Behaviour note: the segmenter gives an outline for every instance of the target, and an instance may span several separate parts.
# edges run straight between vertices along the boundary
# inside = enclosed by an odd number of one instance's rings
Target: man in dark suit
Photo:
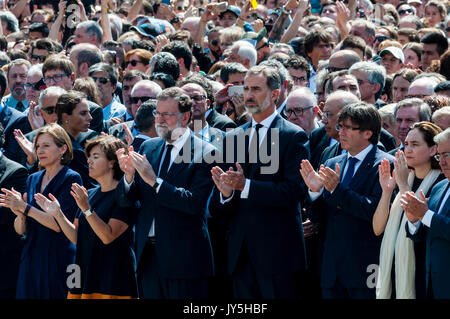
[[[346,106],[339,114],[338,121],[339,138],[342,147],[347,153],[328,160],[317,173],[308,161],[303,161],[301,165],[301,174],[311,191],[313,217],[320,218],[325,221],[325,237],[323,248],[321,280],[322,294],[324,299],[363,298],[375,298],[375,287],[368,287],[367,280],[369,275],[368,266],[378,264],[379,252],[381,240],[374,235],[372,228],[372,219],[382,193],[378,178],[378,166],[385,157],[391,160],[393,157],[382,151],[376,146],[381,126],[381,118],[376,108],[364,102],[358,102]]]
[[[148,140],[141,145],[141,155],[131,149],[127,156],[124,149],[118,151],[119,164],[125,173],[125,178],[118,184],[121,201],[140,200],[141,208],[136,225],[136,250],[138,283],[141,298],[172,298],[179,299],[208,297],[208,278],[214,274],[213,257],[206,221],[206,203],[213,186],[210,176],[211,165],[206,163],[205,158],[215,151],[214,147],[198,138],[187,128],[191,115],[192,101],[181,88],[173,87],[163,91],[158,97],[155,119],[157,132],[160,137]]]
[[[21,253],[23,246],[23,242],[18,234],[14,231],[14,221],[16,216],[12,213],[10,209],[4,207],[0,207],[0,260],[3,262],[0,262],[0,298],[14,299],[16,295],[16,287],[20,258]],[[12,187],[21,193],[25,192],[26,181],[28,174],[27,170],[22,166],[8,158],[0,152],[0,189],[3,188],[11,189]],[[4,140],[3,128],[0,123],[0,148],[3,144]]]
[[[19,129],[25,134],[31,131],[31,127],[29,123],[26,115],[1,103],[0,106],[0,122],[4,128],[4,138],[5,142],[3,146],[4,151],[4,155],[10,159],[24,166],[26,162],[26,156],[20,147],[16,140],[14,136],[14,130]]]
[[[415,241],[422,241],[426,240],[426,274],[427,292],[428,298],[445,299],[450,299],[450,228],[450,128],[435,136],[434,140],[437,144],[437,157],[446,179],[440,182],[434,186],[428,199],[425,199],[423,193],[419,193],[419,198],[412,192],[408,192],[403,195],[401,203],[408,219],[406,227],[407,236],[411,238]]]
[[[295,278],[297,272],[306,268],[306,262],[302,223],[299,204],[301,198],[306,196],[306,189],[299,175],[298,166],[301,160],[307,159],[309,155],[306,147],[307,137],[304,131],[284,119],[277,113],[275,104],[277,100],[281,83],[277,70],[267,66],[255,66],[250,69],[245,77],[244,92],[244,99],[247,111],[252,114],[252,121],[228,133],[224,142],[224,154],[225,164],[221,167],[215,166],[212,171],[212,176],[217,188],[211,201],[210,210],[211,214],[227,214],[230,218],[230,225],[228,237],[227,270],[232,277],[234,298],[297,298],[299,293]],[[235,170],[229,167],[235,163]]]

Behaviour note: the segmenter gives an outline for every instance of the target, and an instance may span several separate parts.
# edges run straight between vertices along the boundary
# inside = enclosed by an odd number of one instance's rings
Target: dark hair
[[[440,57],[440,64],[439,73],[444,76],[445,76],[447,80],[450,80],[450,50],[446,50]]]
[[[220,71],[220,77],[223,83],[228,83],[229,77],[231,74],[240,73],[245,73],[249,70],[248,69],[240,63],[234,62],[230,62],[232,63],[227,63]]]
[[[99,146],[101,150],[105,155],[108,161],[115,161],[112,168],[113,172],[113,177],[115,180],[119,180],[123,177],[123,172],[120,168],[118,158],[115,152],[121,148],[125,149],[125,152],[128,153],[127,147],[124,142],[117,138],[113,136],[109,135],[103,135],[88,141],[85,147],[85,151],[86,157],[89,157],[92,150],[95,146]]]
[[[442,34],[436,32],[432,32],[427,34],[422,37],[420,42],[424,44],[436,44],[437,46],[437,51],[439,55],[442,55],[448,48],[448,43],[447,38],[442,35]]]
[[[98,63],[102,62],[102,56],[99,50],[97,49],[93,49],[92,47],[85,45],[86,46],[82,49],[78,51],[77,60],[78,65],[76,66],[78,67],[83,63],[87,63],[88,67],[89,67]],[[73,54],[73,51],[70,53]]]
[[[441,128],[435,124],[428,121],[424,121],[415,123],[410,127],[410,131],[414,129],[416,129],[420,131],[425,141],[429,147],[436,145],[434,141],[434,137],[438,134],[442,132]],[[430,160],[431,162],[431,168],[434,169],[440,169],[440,167],[439,162],[433,157],[435,156],[431,156]]]
[[[101,103],[100,94],[97,85],[91,77],[81,77],[83,78],[78,78],[74,81],[73,90],[82,92],[86,94],[88,100],[100,105],[103,103]]]
[[[279,73],[277,69],[273,67],[262,65],[259,65],[251,67],[247,73],[246,77],[261,74],[265,76],[267,80],[266,79],[266,84],[269,88],[272,91],[278,89],[280,89],[281,85],[281,82]]]
[[[71,115],[73,111],[82,100],[87,98],[85,94],[81,92],[73,90],[63,94],[59,97],[55,106],[55,111],[58,117],[58,123],[62,125],[62,114],[66,114]]]
[[[175,57],[171,53],[167,52],[160,52],[155,54],[150,61],[152,73],[156,73],[161,72],[171,75],[174,80],[178,80],[180,73],[180,68],[178,62]]]
[[[408,37],[409,42],[415,42],[419,43],[420,41],[417,30],[416,30],[412,28],[401,28],[397,31],[398,35],[404,35]]]
[[[112,85],[116,85],[117,83],[117,77],[116,72],[115,72],[113,67],[110,65],[106,63],[101,62],[91,66],[89,69],[89,76],[92,76],[94,73],[99,72],[105,72],[108,74],[109,78],[110,81]]]
[[[138,70],[130,70],[132,71],[127,71],[123,77],[123,79],[122,84],[124,81],[128,81],[132,80],[137,77],[141,77],[142,80],[148,80],[149,78],[149,76],[145,73],[142,72]]]
[[[382,122],[381,117],[377,109],[372,105],[368,103],[362,101],[347,105],[339,112],[338,117],[338,123],[343,121],[349,119],[360,127],[360,131],[370,131],[373,133],[369,140],[372,145],[377,145],[379,139],[379,135],[381,130],[381,124]]]
[[[136,113],[135,120],[134,118],[135,125],[138,131],[143,132],[148,131],[154,124],[155,119],[153,113],[153,112],[156,108],[157,102],[156,100],[150,99],[142,104],[139,108]]]
[[[304,41],[304,49],[306,54],[312,52],[314,48],[315,45],[322,41],[322,42],[329,43],[333,42],[332,37],[328,32],[320,30],[315,30],[311,31],[305,36]]]
[[[291,68],[298,70],[300,69],[306,71],[307,75],[307,79],[309,80],[311,72],[308,61],[304,58],[303,57],[298,55],[295,55],[284,61],[283,65],[284,65],[286,69]]]
[[[393,76],[391,75],[387,75],[385,79],[385,83],[383,89],[381,93],[381,95],[386,94],[388,98],[388,101],[392,101],[392,92]]]
[[[402,68],[394,74],[393,79],[394,81],[395,79],[395,78],[400,76],[401,77],[411,83],[413,82],[415,78],[418,74],[418,72],[412,69],[406,68]]]
[[[47,71],[53,70],[57,70],[57,69],[61,70],[68,76],[69,76],[75,72],[75,68],[73,64],[68,57],[65,56],[60,54],[53,54],[55,55],[48,56],[44,63],[42,68],[42,72],[44,76]]]
[[[193,74],[191,75],[183,78],[178,81],[176,85],[179,87],[181,87],[187,84],[192,83],[199,85],[201,87],[205,90],[207,97],[210,101],[210,103],[211,107],[214,103],[214,91],[212,86],[210,82],[206,78],[199,74]]]
[[[349,49],[360,49],[363,54],[363,56],[366,52],[367,45],[366,44],[366,43],[361,37],[357,36],[350,36],[352,37],[347,37],[343,40],[340,48],[342,49],[340,50]]]
[[[47,24],[45,23],[32,23],[29,28],[29,32],[40,32],[44,38],[48,37],[49,33],[49,29]]]
[[[404,45],[403,50],[410,50],[414,52],[417,56],[419,61],[421,61],[421,58],[423,50],[423,46],[419,43],[413,42],[411,42]]]
[[[159,95],[158,93],[157,99],[158,101],[162,100],[173,99],[177,100],[178,104],[178,110],[182,113],[191,112],[192,106],[192,101],[189,96],[185,93],[185,91],[178,87],[170,87],[172,88],[164,89]]]
[[[67,150],[63,155],[60,162],[62,165],[66,165],[70,163],[73,158],[73,149],[72,145],[71,140],[67,132],[59,125],[55,123],[51,123],[46,125],[38,130],[35,138],[35,142],[33,146],[35,153],[37,152],[37,142],[40,135],[44,134],[48,134],[53,137],[54,142],[58,147],[62,147],[63,145],[67,145]]]
[[[169,75],[165,73],[159,72],[155,73],[154,73],[150,76],[150,80],[153,81],[157,80],[158,81],[162,82],[164,86],[164,89],[167,88],[175,86],[176,84],[173,78]]]
[[[47,50],[48,52],[48,54],[56,53],[57,50],[56,49],[54,44],[51,40],[47,38],[42,38],[44,39],[38,39],[31,42],[31,51],[32,53],[34,49]]]
[[[19,49],[12,49],[7,52],[7,53],[9,57],[11,60],[12,61],[20,59],[24,59],[27,60],[28,58],[27,54],[23,51]]]
[[[6,51],[8,46],[8,42],[5,36],[0,36],[0,51]]]
[[[0,99],[4,97],[3,96],[6,90],[7,84],[7,80],[5,72],[1,69],[0,70]]]
[[[183,58],[186,69],[190,69],[192,62],[192,53],[187,43],[180,41],[174,41],[164,46],[161,51],[165,52],[169,52],[173,54],[177,60],[181,58]]]

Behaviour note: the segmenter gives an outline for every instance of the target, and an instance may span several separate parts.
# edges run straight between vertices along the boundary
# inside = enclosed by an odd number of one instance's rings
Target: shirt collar
[[[191,133],[191,130],[188,128],[186,128],[185,132],[176,140],[172,143],[165,142],[165,146],[169,145],[167,144],[172,144],[174,147],[174,149],[181,150],[184,144],[185,144]]]
[[[373,146],[375,145],[371,144],[368,146],[355,156],[352,156],[356,158],[361,162],[362,162],[370,151],[371,151]],[[347,153],[347,158],[348,160],[351,156],[352,157],[348,151]]]
[[[264,126],[264,127],[268,129],[271,125],[273,121],[278,114],[279,113],[275,110],[272,114],[265,119],[259,123],[257,123],[252,117],[252,126],[253,128],[256,124],[260,124]]]

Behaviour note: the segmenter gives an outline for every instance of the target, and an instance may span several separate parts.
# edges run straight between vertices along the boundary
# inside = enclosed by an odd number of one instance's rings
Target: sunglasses
[[[55,106],[49,106],[45,108],[42,108],[40,109],[49,115],[53,114],[54,112],[55,114]]]
[[[109,82],[109,79],[105,77],[97,77],[91,76],[91,78],[95,81],[93,82],[97,82],[97,80],[98,80],[100,84],[105,85]]]
[[[134,67],[139,63],[145,64],[144,62],[135,60],[131,60],[131,61],[126,62],[126,66],[128,66],[130,64]]]
[[[47,56],[40,56],[32,54],[31,57],[31,59],[35,61],[38,60],[42,63],[45,61],[46,57]]]
[[[37,82],[33,83],[27,83],[25,84],[25,88],[29,89],[30,88],[37,91],[44,90],[46,87],[45,83],[43,79],[42,79]]]
[[[379,37],[375,37],[375,42],[381,42],[387,39],[387,37],[385,36],[377,36]]]
[[[411,9],[406,9],[404,10],[400,10],[398,11],[399,15],[410,14],[408,13],[413,13],[413,10]]]
[[[142,104],[143,103],[144,103],[150,99],[154,99],[154,97],[150,97],[146,96],[144,97],[130,97],[130,100],[132,104],[138,104],[140,100]]]

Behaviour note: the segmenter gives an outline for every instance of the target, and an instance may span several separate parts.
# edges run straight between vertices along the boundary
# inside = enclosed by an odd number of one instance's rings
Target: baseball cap
[[[407,4],[416,3],[422,4],[422,1],[420,0],[408,0],[407,3]]]
[[[391,46],[384,49],[380,52],[379,51],[379,56],[381,57],[388,52],[391,53],[394,57],[398,59],[403,63],[405,59],[402,50],[399,48]]]

